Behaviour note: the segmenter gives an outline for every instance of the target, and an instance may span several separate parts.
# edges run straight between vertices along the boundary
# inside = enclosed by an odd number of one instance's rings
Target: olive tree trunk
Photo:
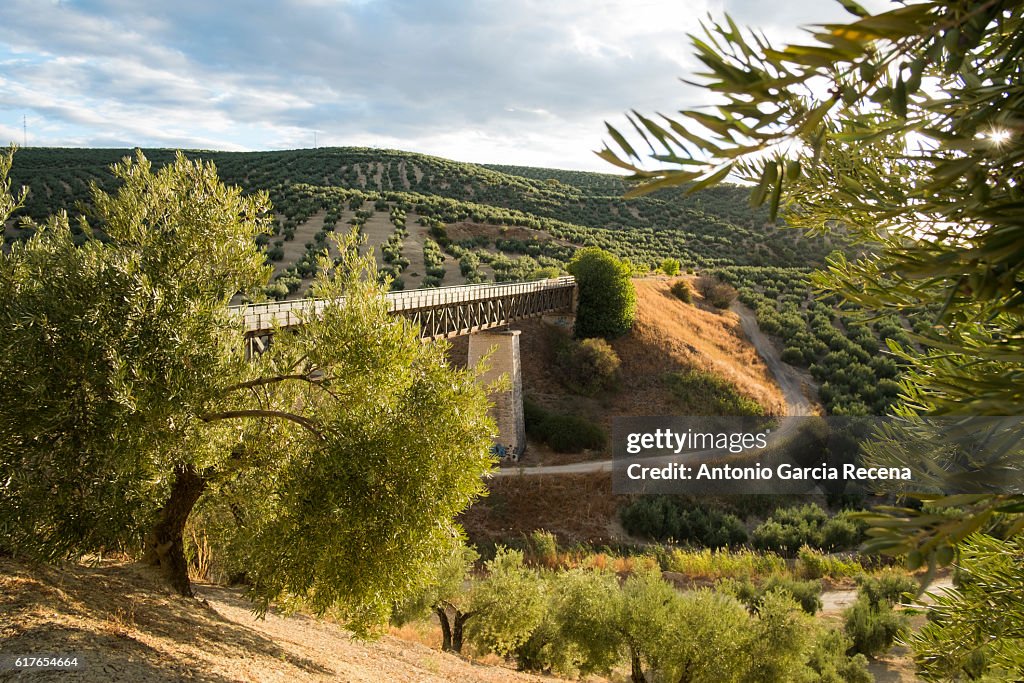
[[[145,541],[144,559],[148,564],[159,567],[164,576],[176,592],[184,596],[193,597],[183,545],[183,533],[185,524],[195,504],[207,486],[207,478],[189,465],[176,465],[174,471],[175,476],[169,496],[159,514],[158,520]]]

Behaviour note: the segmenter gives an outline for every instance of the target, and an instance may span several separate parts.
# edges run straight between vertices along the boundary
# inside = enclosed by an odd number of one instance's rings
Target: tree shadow
[[[130,654],[132,664],[147,663],[153,671],[130,680],[177,680],[196,678],[195,670],[184,676],[180,672],[188,668],[185,656],[174,658],[143,643],[132,635],[137,632],[151,638],[168,640],[222,658],[251,660],[255,655],[283,662],[309,673],[330,674],[334,672],[315,661],[289,652],[258,631],[227,619],[204,602],[170,593],[155,580],[149,568],[136,565],[118,565],[95,567],[69,566],[64,568],[34,567],[29,571],[18,565],[0,567],[8,577],[0,582],[13,597],[0,601],[1,652],[13,654],[41,653],[43,646],[56,653],[81,651],[90,662],[94,660],[117,668],[121,653]],[[249,604],[232,591],[225,590],[217,598],[227,597],[248,608]],[[96,625],[94,629],[71,626],[80,620]],[[215,675],[204,671],[201,679],[214,681],[223,680]]]

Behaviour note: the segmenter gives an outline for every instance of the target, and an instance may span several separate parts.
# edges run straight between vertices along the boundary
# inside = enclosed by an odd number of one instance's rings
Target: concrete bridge
[[[390,312],[420,324],[420,337],[431,340],[470,335],[468,364],[473,365],[489,352],[493,352],[489,360],[490,369],[480,380],[488,384],[502,375],[508,375],[512,385],[509,390],[491,397],[495,404],[493,414],[500,430],[495,447],[499,455],[517,460],[526,444],[518,331],[497,331],[511,323],[528,318],[560,313],[574,314],[576,304],[576,284],[573,276],[560,278],[519,283],[467,285],[392,292],[387,295]],[[245,320],[246,353],[250,355],[263,352],[272,341],[273,331],[295,328],[324,309],[324,300],[305,299],[299,300],[231,307]]]

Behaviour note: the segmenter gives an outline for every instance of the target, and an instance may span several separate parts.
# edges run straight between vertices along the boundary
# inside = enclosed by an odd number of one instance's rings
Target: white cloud
[[[6,0],[0,7],[0,130],[15,128],[24,113],[35,119],[36,144],[68,144],[67,140],[121,140],[124,144],[261,149],[311,145],[315,129],[321,144],[344,145],[385,141],[383,145],[469,160],[610,170],[590,153],[600,145],[604,119],[620,122],[624,110],[671,111],[702,102],[708,96],[677,81],[695,68],[686,34],[696,32],[707,11],[733,10],[739,22],[761,20],[779,27],[843,17],[843,10],[806,2],[765,4],[751,0],[564,0],[554,3],[542,0],[433,0],[287,0],[274,12],[259,11],[241,0],[180,0],[172,5],[121,0],[84,0],[53,5],[23,0]]]

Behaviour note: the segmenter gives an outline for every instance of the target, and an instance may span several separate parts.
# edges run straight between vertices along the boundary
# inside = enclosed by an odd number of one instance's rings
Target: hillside
[[[214,162],[224,180],[248,191],[267,190],[280,217],[279,233],[288,242],[288,230],[304,224],[321,209],[332,216],[367,201],[379,212],[400,204],[408,212],[410,205],[429,204],[444,224],[463,218],[508,225],[518,222],[534,229],[556,224],[563,232],[574,233],[576,243],[606,242],[611,250],[645,264],[658,260],[662,251],[673,251],[683,262],[698,266],[737,264],[754,265],[806,266],[811,261],[819,262],[829,248],[821,239],[804,239],[768,223],[765,213],[748,208],[742,188],[724,188],[690,198],[672,192],[628,201],[622,199],[623,182],[619,176],[511,167],[487,167],[405,152],[360,148],[325,148],[309,150],[240,153],[193,151],[187,154]],[[25,148],[17,152],[11,173],[12,185],[31,188],[23,213],[39,221],[62,207],[75,216],[89,198],[88,185],[93,182],[108,191],[114,189],[108,168],[131,150]],[[149,149],[144,152],[157,167],[173,159],[172,150]],[[24,235],[16,230],[7,230],[8,241]]]
[[[867,323],[835,299],[820,301],[812,295],[807,277],[835,248],[850,250],[842,237],[811,237],[768,221],[764,210],[750,208],[746,188],[719,186],[693,195],[667,190],[631,200],[621,198],[627,186],[622,176],[541,168],[468,164],[420,154],[368,148],[319,148],[268,152],[189,151],[187,155],[215,162],[222,178],[247,192],[268,191],[276,212],[271,234],[258,238],[275,273],[265,295],[277,299],[305,297],[316,270],[317,255],[330,246],[332,235],[357,230],[393,289],[528,280],[563,272],[579,246],[598,246],[630,261],[638,273],[654,271],[665,258],[678,259],[684,272],[710,273],[734,285],[767,334],[775,336],[786,361],[807,370],[822,387],[821,401],[832,414],[883,414],[898,394],[900,367],[887,351],[888,340],[910,345],[910,333],[930,324],[927,316],[876,318]],[[89,184],[115,190],[109,167],[131,150],[25,148],[16,152],[11,175],[13,186],[31,189],[20,215],[40,221],[62,208],[68,211],[77,240],[87,239],[75,219],[88,211]],[[12,219],[5,227],[3,249],[33,233]],[[148,149],[145,154],[157,167],[173,159],[174,150]],[[93,226],[102,239],[102,225]]]
[[[551,411],[581,416],[600,425],[610,435],[614,417],[685,414],[731,414],[730,406],[720,404],[724,396],[735,396],[754,401],[770,414],[786,414],[789,407],[761,357],[743,333],[737,314],[712,308],[696,293],[694,304],[685,304],[669,291],[675,279],[663,277],[633,280],[637,291],[637,320],[632,331],[612,343],[621,361],[619,386],[615,391],[597,396],[580,396],[562,382],[556,353],[557,333],[541,321],[526,321],[512,326],[520,331],[524,396]],[[607,472],[555,476],[505,476],[489,481],[490,494],[464,513],[462,521],[472,539],[481,543],[498,539],[512,542],[539,528],[555,533],[563,543],[611,544],[634,541],[623,532],[618,520],[619,510],[629,498],[609,495],[612,480]],[[557,453],[533,437],[521,462],[527,466],[563,464],[583,460],[605,460],[611,457],[610,447],[573,454]],[[718,381],[709,387],[697,380],[681,386],[680,377],[712,377]]]
[[[525,332],[521,336],[524,390],[527,397],[550,409],[567,409],[570,405],[573,411],[598,421],[610,432],[612,416],[627,416],[728,413],[726,409],[715,409],[712,396],[701,394],[696,387],[680,390],[674,377],[681,374],[702,373],[719,378],[738,394],[759,404],[769,414],[785,414],[785,402],[765,364],[743,333],[737,316],[729,311],[718,311],[696,296],[695,305],[685,304],[670,292],[672,278],[634,279],[637,296],[637,317],[633,330],[611,343],[621,362],[618,389],[595,396],[582,396],[569,390],[559,378],[559,370],[552,337],[539,321],[528,321],[512,326]],[[550,452],[532,442],[529,463],[550,459]]]
[[[0,654],[77,654],[86,663],[80,671],[35,672],[31,675],[0,671],[0,681],[79,681],[84,683],[186,681],[217,682],[310,681],[459,683],[463,682],[506,683],[549,680],[497,666],[485,666],[389,635],[372,642],[358,641],[331,621],[269,613],[265,620],[255,619],[240,589],[198,585],[199,602],[169,594],[145,566],[105,561],[95,567],[77,566],[55,569],[0,559]]]

